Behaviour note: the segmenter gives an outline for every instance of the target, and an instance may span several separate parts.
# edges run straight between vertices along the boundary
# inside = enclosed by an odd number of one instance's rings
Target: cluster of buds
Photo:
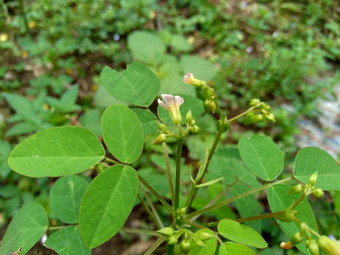
[[[323,197],[324,193],[322,189],[318,188],[315,187],[316,181],[317,181],[318,173],[316,172],[314,173],[313,173],[309,179],[309,180],[308,184],[302,185],[304,184],[298,184],[292,187],[288,192],[289,194],[293,194],[302,193],[306,196],[313,194],[316,198],[320,198]]]
[[[193,75],[192,73],[189,73],[184,76],[183,82],[187,84],[192,85],[201,89],[202,89],[205,100],[204,101],[204,106],[206,111],[208,112],[215,113],[217,106],[215,102],[216,98],[215,94],[213,89],[208,86],[206,81],[196,79]]]
[[[210,239],[215,235],[211,234],[209,230],[201,230],[193,234],[190,230],[184,229],[175,230],[174,228],[170,227],[166,227],[156,231],[159,233],[165,236],[169,245],[174,245],[179,244],[180,246],[181,252],[184,254],[188,254],[190,250],[192,242],[198,246],[203,247],[206,245],[205,242]]]
[[[263,102],[262,102],[258,99],[252,99],[248,105],[254,109],[246,115],[245,120],[245,124],[257,123],[262,121],[265,120],[272,121],[270,122],[275,122],[275,118],[273,113],[271,113],[271,109],[269,105]]]
[[[200,129],[199,128],[195,123],[196,123],[194,118],[193,117],[191,109],[190,108],[186,115],[186,121],[185,123],[187,127],[187,132],[185,133],[189,132],[194,135],[199,133]]]

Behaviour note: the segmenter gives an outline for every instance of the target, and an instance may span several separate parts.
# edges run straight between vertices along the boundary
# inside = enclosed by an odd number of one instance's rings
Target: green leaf
[[[194,239],[190,239],[191,247],[190,245],[190,250],[188,254],[189,255],[214,255],[217,246],[217,242],[216,237],[213,237],[204,242],[206,246],[202,247],[197,245],[193,240]],[[203,232],[207,232],[207,233],[212,235],[212,237],[214,233],[210,230],[208,229],[201,229],[194,234],[197,235],[197,233]]]
[[[283,210],[287,208],[302,195],[300,194],[288,194],[289,189],[290,191],[291,186],[283,184],[278,184],[268,189],[267,197],[272,212],[277,212]],[[295,208],[294,210],[298,211],[297,218],[304,222],[313,229],[318,232],[316,221],[311,207],[309,204],[307,199],[303,199]],[[286,235],[290,238],[292,235],[301,230],[299,226],[296,222],[284,222],[277,219],[277,222]],[[302,252],[306,254],[311,254],[307,250],[304,242],[297,245],[297,246]]]
[[[83,196],[88,186],[88,182],[83,178],[79,176],[73,175],[60,177],[54,184],[51,189],[49,197],[50,207],[52,211],[58,219],[66,223],[76,223],[78,216],[80,203]]]
[[[70,88],[63,94],[61,98],[60,98],[62,103],[72,105],[70,104],[75,104],[77,100],[78,96],[78,85],[75,85]]]
[[[140,156],[142,152],[143,148],[143,131],[142,126],[135,113],[130,109],[126,106],[122,105],[112,105],[105,110],[102,116],[102,132],[105,143],[110,151],[116,158],[122,162],[127,163],[131,163],[137,160]]]
[[[223,236],[235,242],[255,247],[262,249],[262,248],[266,248],[268,245],[261,235],[258,233],[253,229],[245,225],[239,223],[235,221],[229,219],[225,219],[221,221],[220,221],[218,225],[218,232]]]
[[[79,232],[77,228],[73,226],[69,226],[59,230],[51,235],[46,241],[44,244],[47,247],[54,250],[60,255],[90,255],[91,253],[91,249],[87,248],[83,243],[80,236]]]
[[[137,195],[138,185],[138,179],[136,171],[128,166],[116,165],[106,169],[93,180],[89,186],[84,196],[80,206],[79,217],[79,230],[82,238],[86,246],[90,248],[96,247],[108,240],[118,232],[124,224],[132,209]]]
[[[245,164],[255,175],[264,180],[269,181],[275,179],[281,172],[283,168],[284,158],[283,153],[278,146],[269,139],[263,136],[255,135],[249,137],[242,137],[240,140],[238,145],[241,158]]]
[[[156,116],[151,112],[147,110],[138,108],[134,108],[133,111],[137,116],[142,125],[144,135],[146,135],[154,133],[158,131],[157,120]]]
[[[69,126],[57,127],[44,130],[28,138],[16,146],[11,153],[8,162],[10,167],[15,171],[23,175],[34,177],[43,177],[50,176],[54,177],[78,173],[87,169],[104,158],[105,152],[99,140],[92,132],[85,128]]]
[[[128,38],[128,47],[132,53],[133,57],[146,63],[155,66],[159,64],[166,50],[164,43],[156,36],[148,32],[142,31],[137,31],[130,34]]]
[[[195,97],[187,95],[179,95],[184,98],[184,102],[180,107],[180,112],[182,116],[182,124],[186,123],[185,122],[185,117],[190,108],[191,109],[193,117],[196,118],[203,114],[205,110],[204,109],[203,102],[199,99]],[[173,124],[170,117],[169,112],[159,105],[158,106],[157,111],[159,117],[163,123],[168,124]]]
[[[314,172],[318,172],[318,178],[316,183],[316,187],[325,190],[340,190],[340,167],[332,157],[326,152],[318,148],[314,147],[308,147],[301,149],[297,155],[295,160],[293,173],[295,178],[307,184],[309,179]]]
[[[335,211],[337,212],[338,216],[340,216],[340,191],[335,191],[333,196],[334,202]]]
[[[191,72],[189,73],[193,73],[195,77],[201,80],[208,81],[214,78],[217,73],[217,71],[214,65],[208,61],[199,57],[195,56],[183,56],[180,61],[183,69],[183,73],[185,74]]]
[[[236,243],[230,242],[224,242],[220,247],[219,251],[219,255],[255,255],[254,251],[248,247],[244,245]]]
[[[11,254],[14,252],[18,251],[19,248],[22,248],[21,255],[23,255],[27,253],[48,229],[48,219],[46,213],[44,209],[39,203],[34,202],[25,205],[21,208],[13,218],[8,227],[4,237],[1,243],[0,254]]]
[[[101,80],[104,86],[110,94],[116,98],[121,101],[132,105],[146,107],[150,105],[154,100],[159,90],[160,86],[160,82],[156,75],[152,71],[142,64],[135,61],[128,65],[127,69],[121,72],[119,72],[106,66],[101,73]]]

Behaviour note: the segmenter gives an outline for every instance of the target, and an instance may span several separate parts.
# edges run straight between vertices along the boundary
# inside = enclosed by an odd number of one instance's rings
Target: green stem
[[[19,0],[19,3],[20,7],[24,22],[26,30],[26,31],[30,36],[30,30],[28,24],[28,23],[26,15],[24,8],[23,1],[21,0]]]
[[[187,215],[187,219],[189,219],[196,216],[216,209],[231,203],[237,200],[250,195],[269,188],[277,184],[283,183],[289,181],[293,179],[293,177],[289,177],[272,183],[269,183],[265,184],[260,187],[254,188],[250,190],[232,197],[226,200],[212,206],[204,208],[200,210],[194,212]]]
[[[62,229],[69,226],[77,226],[75,225],[69,225],[65,226],[61,226],[49,227],[48,229],[49,231],[58,230]]]
[[[169,157],[167,149],[166,144],[165,142],[162,143],[163,149],[163,150],[166,162],[167,172],[169,184],[170,189],[171,193],[172,203],[174,206],[175,202],[174,204],[175,199],[175,195],[173,185],[171,174],[171,171],[169,161]]]
[[[143,198],[138,194],[137,195],[137,196],[141,203],[144,208],[152,220],[155,224],[158,229],[160,229],[161,228],[158,222],[155,217],[155,216],[152,212],[148,206],[145,202]],[[145,195],[145,192],[144,193]]]
[[[231,123],[232,121],[236,120],[241,117],[251,112],[262,104],[264,103],[259,103],[261,104],[258,104],[249,108],[249,109],[242,113],[232,118],[227,120],[226,123],[227,124]]]
[[[181,164],[182,149],[183,139],[181,138],[179,139],[178,140],[177,148],[176,163],[176,172],[175,189],[175,204],[174,206],[175,210],[178,209],[179,205],[180,184],[180,182],[181,168],[180,170]]]
[[[152,255],[155,250],[166,240],[166,237],[162,236],[160,236],[152,246],[146,251],[144,255]]]
[[[304,193],[302,196],[301,196],[294,202],[292,204],[289,208],[291,210],[292,210],[306,197]]]
[[[113,164],[122,164],[122,163],[113,159],[109,158],[105,157],[107,158],[103,158],[105,159],[103,160]]]
[[[164,225],[159,216],[158,213],[155,208],[153,204],[146,193],[145,192],[145,197],[151,209],[157,223],[156,225],[158,229],[160,229],[164,227]]]
[[[221,125],[221,126],[216,136],[213,144],[209,153],[205,167],[203,170],[203,174],[197,179],[195,184],[197,185],[201,183],[204,177],[210,162],[213,155],[219,142],[220,138],[223,133],[224,129],[224,125]],[[189,210],[194,199],[197,193],[198,188],[194,185],[193,185],[189,194],[188,199],[186,203],[186,207],[188,211]]]
[[[138,175],[139,180],[140,180],[147,189],[162,203],[173,216],[174,216],[175,213],[172,207],[166,202],[164,198],[157,193],[140,175]]]
[[[126,228],[122,228],[121,231],[125,231],[129,233],[131,233],[143,235],[143,234],[146,235],[158,236],[162,236],[162,235],[155,231],[142,229]]]
[[[256,220],[259,220],[272,218],[276,218],[280,216],[285,213],[286,213],[286,210],[281,210],[283,211],[269,213],[261,215],[259,215],[243,218],[235,219],[235,221],[240,222],[244,222]]]

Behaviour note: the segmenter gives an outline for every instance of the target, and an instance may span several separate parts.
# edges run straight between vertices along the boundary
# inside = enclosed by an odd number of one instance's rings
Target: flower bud
[[[207,111],[213,113],[215,113],[217,105],[216,107],[216,105],[214,101],[210,100],[205,100],[204,102],[204,106],[206,110]]]
[[[201,231],[196,232],[195,235],[196,238],[203,241],[210,239],[214,236],[213,234],[208,232],[208,231],[201,230]]]
[[[300,193],[304,191],[304,186],[302,184],[298,184],[294,186],[288,191],[288,194],[295,194]]]
[[[294,246],[291,242],[291,241],[286,242],[288,243],[285,242],[281,242],[280,247],[287,250],[293,248]]]
[[[303,240],[303,234],[302,236],[301,232],[296,232],[291,238],[290,240],[293,246],[294,244],[294,246],[299,243]]]
[[[167,136],[166,135],[162,133],[163,134],[159,134],[153,142],[154,145],[160,144],[166,141]]]
[[[309,184],[314,185],[315,185],[318,177],[318,173],[316,172],[314,173],[313,173],[309,179]]]
[[[191,133],[195,135],[199,133],[200,129],[199,127],[195,125],[196,126],[193,126],[190,130]]]
[[[194,241],[196,245],[201,247],[205,247],[206,244],[201,240],[197,239],[198,238],[193,238]]]
[[[322,251],[327,255],[340,255],[340,243],[336,241],[332,240],[326,236],[321,236],[318,241],[318,244]]]
[[[251,99],[250,103],[249,101],[249,106],[254,106],[259,104],[262,102],[257,98],[253,98],[255,99]]]
[[[168,133],[169,131],[167,129],[166,125],[161,123],[157,123],[159,130],[163,132],[164,133]]]
[[[192,124],[190,123],[193,121],[193,117],[191,109],[189,109],[189,110],[186,114],[186,123]]]
[[[316,198],[320,198],[323,197],[324,193],[322,189],[318,188],[319,189],[315,189],[313,192],[313,194]]]
[[[188,239],[184,239],[181,243],[180,247],[182,252],[185,254],[187,254],[190,250],[191,245],[189,240]]]
[[[177,243],[178,241],[178,237],[177,237],[174,235],[170,236],[170,237],[168,241],[168,244],[171,245],[173,245]]]
[[[269,112],[265,112],[264,115],[264,117],[268,120],[272,122],[276,122],[274,114]]]
[[[201,80],[196,79],[192,73],[188,73],[184,76],[183,81],[184,83],[196,86],[197,87],[205,86],[206,84],[206,82]]]
[[[319,255],[319,247],[316,241],[317,240],[312,239],[314,240],[311,240],[307,245],[307,241],[306,244],[309,250],[312,255]]]
[[[163,228],[157,231],[159,233],[166,236],[172,236],[174,233],[174,229],[171,227],[166,227],[164,228]]]

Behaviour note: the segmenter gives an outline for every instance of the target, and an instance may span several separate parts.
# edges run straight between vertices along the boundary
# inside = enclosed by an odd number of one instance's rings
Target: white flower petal
[[[177,96],[175,96],[175,100],[178,104],[178,106],[179,106],[184,103],[184,101],[183,97]]]
[[[175,101],[174,96],[170,94],[162,94],[161,96],[165,104],[168,106],[174,103]]]
[[[158,104],[166,110],[167,110],[167,106],[166,105],[162,100],[158,99]]]

